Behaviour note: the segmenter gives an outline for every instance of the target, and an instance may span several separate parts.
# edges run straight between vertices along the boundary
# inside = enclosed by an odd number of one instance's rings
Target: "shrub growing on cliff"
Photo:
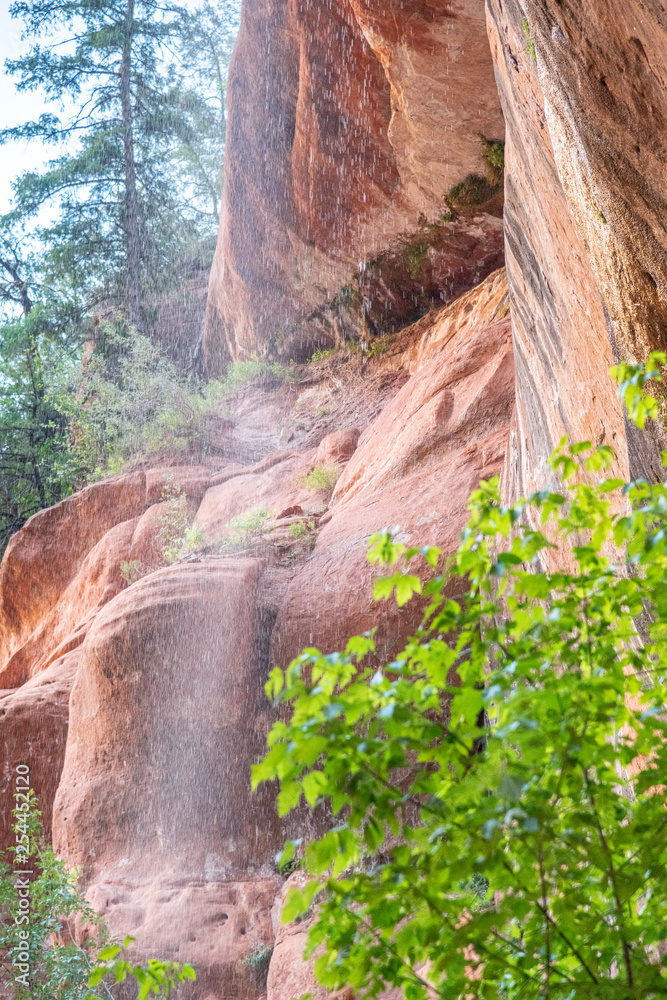
[[[198,387],[187,382],[163,353],[147,338],[121,324],[104,324],[99,328],[94,347],[82,370],[78,358],[63,361],[51,375],[49,395],[58,411],[69,419],[72,429],[72,443],[68,462],[70,476],[80,484],[123,469],[131,461],[161,450],[185,451],[191,443],[200,440],[203,432],[202,424],[223,394],[220,382],[211,382],[205,387]]]
[[[325,802],[336,817],[330,831],[306,847],[304,865],[313,878],[305,889],[290,893],[283,917],[292,920],[318,905],[308,936],[308,953],[316,953],[316,977],[331,990],[350,984],[358,996],[376,997],[386,987],[402,986],[406,999],[483,997],[624,1000],[666,995],[667,977],[660,946],[667,932],[667,486],[596,478],[612,459],[611,449],[562,442],[551,462],[563,485],[503,508],[496,480],[481,484],[470,499],[471,516],[458,551],[440,573],[438,549],[407,549],[387,533],[372,538],[370,558],[391,572],[376,581],[376,597],[404,604],[419,593],[428,601],[423,625],[390,664],[364,666],[375,645],[370,634],[351,639],[344,652],[327,655],[307,649],[284,671],[274,669],[266,689],[270,696],[292,706],[292,719],[274,724],[266,758],[254,768],[253,784],[278,779],[280,814],[294,810],[303,794],[310,807]],[[641,365],[617,371],[623,394],[635,399],[647,375]],[[411,566],[422,559],[431,570],[427,583]],[[288,842],[281,861],[292,857],[296,845]],[[649,621],[641,640],[635,622]]]
[[[502,189],[504,177],[504,155],[505,143],[501,140],[490,140],[481,133],[477,133],[481,143],[481,156],[486,165],[486,177],[474,173],[469,175],[462,181],[450,189],[446,199],[448,203],[456,207],[469,207],[487,202]]]
[[[222,383],[222,390],[225,395],[243,387],[256,386],[269,386],[294,379],[294,373],[292,368],[277,362],[272,362],[262,359],[256,358],[251,360],[235,362],[230,365]]]
[[[257,988],[259,992],[266,992],[267,981],[270,962],[274,950],[273,945],[265,945],[258,943],[254,950],[243,960],[243,964],[252,972],[255,978]]]
[[[480,132],[479,136],[482,146],[482,158],[485,162],[487,166],[487,174],[489,181],[492,185],[499,186],[503,183],[505,164],[505,142],[502,140],[490,140]]]
[[[176,484],[171,484],[163,490],[162,500],[166,505],[162,513],[158,518],[158,530],[165,562],[170,565],[195,552],[197,548],[203,544],[204,538],[204,526],[195,526],[188,511],[186,493]]]
[[[486,177],[476,174],[470,174],[450,190],[447,197],[448,201],[454,206],[466,207],[485,203],[494,195],[496,190],[489,182]]]
[[[317,493],[330,494],[333,490],[341,474],[342,470],[338,464],[334,462],[333,463],[317,465],[307,474],[297,479],[297,485],[305,488],[312,492]]]
[[[270,529],[269,521],[274,516],[274,512],[264,507],[257,507],[240,514],[231,519],[225,529],[225,533],[221,545],[221,551],[226,552],[238,547],[246,547],[261,541]]]
[[[196,977],[191,966],[157,960],[135,966],[128,962],[119,943],[112,941],[102,920],[78,889],[76,872],[69,870],[43,838],[41,819],[34,794],[30,791],[22,796],[14,813],[15,846],[8,850],[9,857],[0,860],[0,965],[3,970],[3,996],[10,1000],[113,1000],[112,985],[130,975],[138,982],[138,1000],[145,1000],[149,993],[168,996],[177,984]],[[76,942],[76,932],[82,925],[89,928],[90,937],[82,946]],[[124,948],[134,939],[127,937]]]

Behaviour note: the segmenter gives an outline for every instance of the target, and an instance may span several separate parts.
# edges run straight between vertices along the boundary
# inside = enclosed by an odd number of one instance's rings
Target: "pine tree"
[[[49,107],[38,119],[0,132],[0,143],[23,138],[56,148],[56,154],[44,169],[27,171],[15,181],[12,211],[0,219],[0,553],[10,537],[34,512],[63,498],[82,482],[79,467],[72,459],[73,428],[80,425],[81,394],[69,392],[66,406],[53,388],[60,372],[76,373],[84,341],[95,342],[96,356],[106,348],[96,335],[105,328],[123,332],[129,349],[144,341],[135,331],[155,334],[160,296],[181,283],[191,270],[206,266],[215,244],[224,153],[226,76],[240,13],[240,0],[222,0],[220,7],[207,2],[198,10],[144,0],[19,0],[10,7],[32,45],[26,55],[5,64],[20,91],[41,90]]]
[[[200,88],[210,58],[228,60],[228,51],[200,45],[205,38],[216,48],[229,20],[232,33],[235,17],[211,9],[194,15],[177,6],[146,0],[61,0],[18,0],[9,10],[24,23],[24,38],[34,41],[27,55],[5,64],[19,91],[42,90],[47,100],[73,109],[69,117],[46,112],[36,120],[2,131],[0,140],[35,139],[60,149],[44,171],[27,171],[17,180],[11,222],[37,219],[36,228],[47,253],[46,268],[50,275],[65,275],[90,291],[90,302],[119,304],[129,322],[139,330],[143,324],[142,307],[147,287],[159,285],[162,275],[193,245],[214,234],[217,222],[218,177],[224,146],[224,108],[220,101],[226,67],[207,87]],[[39,223],[45,205],[58,205],[58,212],[47,225]],[[195,59],[198,49],[206,59],[200,67]],[[179,59],[179,53],[195,61],[188,66]]]

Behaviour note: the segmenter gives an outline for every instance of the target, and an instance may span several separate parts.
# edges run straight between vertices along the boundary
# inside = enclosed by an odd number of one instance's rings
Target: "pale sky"
[[[0,128],[9,127],[39,116],[45,108],[40,92],[17,94],[12,79],[5,74],[4,63],[6,58],[14,58],[27,49],[27,45],[21,42],[21,24],[9,17],[10,0],[0,0]],[[10,208],[11,181],[24,170],[39,166],[54,153],[49,149],[44,150],[38,142],[28,143],[23,142],[0,146],[0,215]]]
[[[10,127],[38,117],[47,107],[43,100],[41,91],[18,94],[15,89],[13,79],[6,74],[4,67],[5,59],[15,58],[28,50],[30,44],[21,41],[21,21],[12,19],[9,14],[10,0],[0,0],[0,129]],[[41,167],[46,161],[57,155],[61,147],[53,146],[45,148],[36,140],[30,143],[22,142],[0,146],[0,215],[10,209],[11,183],[23,170]],[[47,109],[60,116],[63,110],[57,105],[52,105]],[[195,6],[194,0],[186,0],[185,7]]]

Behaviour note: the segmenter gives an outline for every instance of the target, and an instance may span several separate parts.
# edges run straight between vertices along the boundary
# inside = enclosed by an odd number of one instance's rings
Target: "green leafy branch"
[[[153,959],[144,964],[133,965],[127,959],[120,957],[123,950],[128,948],[135,939],[129,936],[124,939],[123,946],[115,944],[104,948],[99,954],[95,965],[88,980],[88,984],[92,990],[99,985],[107,976],[112,976],[115,983],[122,983],[128,975],[136,979],[139,989],[137,1000],[146,1000],[150,993],[160,996],[168,997],[172,989],[188,980],[196,980],[196,974],[191,965]]]
[[[645,386],[647,382],[652,380],[658,382],[662,381],[661,368],[667,364],[667,355],[662,352],[651,352],[648,357],[646,362],[635,364],[623,361],[611,368],[611,374],[618,385],[617,394],[624,403],[627,409],[629,418],[642,430],[645,425],[646,419],[650,418],[654,420],[658,418],[660,409],[657,399],[645,391]]]
[[[665,994],[667,971],[658,956],[667,931],[667,850],[664,845],[667,766],[667,485],[604,477],[615,459],[611,447],[561,441],[550,462],[559,485],[503,506],[497,480],[481,483],[470,499],[470,517],[456,554],[426,583],[410,563],[422,556],[431,575],[438,571],[440,551],[407,547],[391,530],[372,536],[370,561],[395,572],[376,581],[376,598],[404,604],[416,594],[429,599],[422,625],[394,658],[378,667],[373,633],[352,638],[340,653],[306,649],[285,670],[273,669],[266,694],[284,707],[268,738],[267,756],[253,768],[253,786],[277,780],[281,816],[305,803],[332,818],[328,829],[310,843],[288,842],[279,863],[289,864],[298,850],[311,881],[288,894],[282,919],[310,918],[306,955],[315,956],[316,979],[331,991],[348,985],[363,999],[398,986],[407,1000],[475,998],[641,1000]],[[639,390],[664,360],[659,355],[640,371],[624,369],[624,380]],[[644,411],[633,393],[631,419],[641,422]],[[648,621],[641,641],[634,621]]]

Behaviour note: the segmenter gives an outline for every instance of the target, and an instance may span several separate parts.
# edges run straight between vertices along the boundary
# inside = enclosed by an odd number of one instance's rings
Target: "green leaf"
[[[277,803],[279,816],[284,816],[298,806],[302,791],[300,783],[293,781],[286,781],[282,783],[281,790],[278,796]]]
[[[310,881],[303,890],[292,888],[288,892],[285,903],[282,910],[281,919],[282,923],[289,923],[296,919],[305,915],[308,911],[320,887],[318,881]]]
[[[106,962],[114,958],[119,954],[121,950],[119,946],[110,946],[102,949],[97,957],[99,961]]]
[[[320,771],[312,771],[305,775],[303,782],[303,790],[306,801],[311,808],[315,806],[319,798],[326,790],[328,786],[328,782],[326,776]]]
[[[401,575],[400,579],[396,582],[396,600],[399,607],[405,605],[412,597],[415,593],[420,594],[422,591],[422,584],[420,578],[414,575]]]
[[[290,897],[287,918],[308,916],[308,954],[315,957],[315,977],[327,990],[349,989],[373,997],[389,989],[403,990],[406,1000],[487,996],[523,1000],[576,996],[615,1000],[625,996],[623,940],[630,949],[636,996],[663,995],[663,971],[650,952],[664,939],[662,912],[667,910],[667,819],[661,790],[667,781],[667,486],[607,479],[595,486],[587,472],[612,462],[611,448],[563,442],[551,458],[552,469],[572,479],[566,490],[545,490],[509,508],[501,506],[497,483],[481,483],[470,499],[470,516],[456,555],[422,590],[430,600],[421,625],[402,647],[392,638],[389,656],[379,643],[371,664],[360,672],[344,653],[313,660],[312,688],[301,679],[285,700],[293,715],[275,724],[267,761],[279,742],[290,748],[280,786],[289,798],[302,780],[307,802],[331,828],[305,846],[304,865],[316,878],[308,894]],[[412,596],[416,577],[397,572],[379,585],[385,599],[405,580]],[[641,389],[647,370],[629,371],[623,371],[630,389]],[[424,552],[396,548],[388,554],[406,560]],[[623,489],[622,517],[608,494]],[[318,750],[306,764],[303,746],[314,739]],[[638,640],[636,619],[645,612],[649,623]],[[536,510],[546,526],[543,533],[534,529]],[[545,927],[545,896],[551,920]],[[427,984],[418,978],[428,968]]]

